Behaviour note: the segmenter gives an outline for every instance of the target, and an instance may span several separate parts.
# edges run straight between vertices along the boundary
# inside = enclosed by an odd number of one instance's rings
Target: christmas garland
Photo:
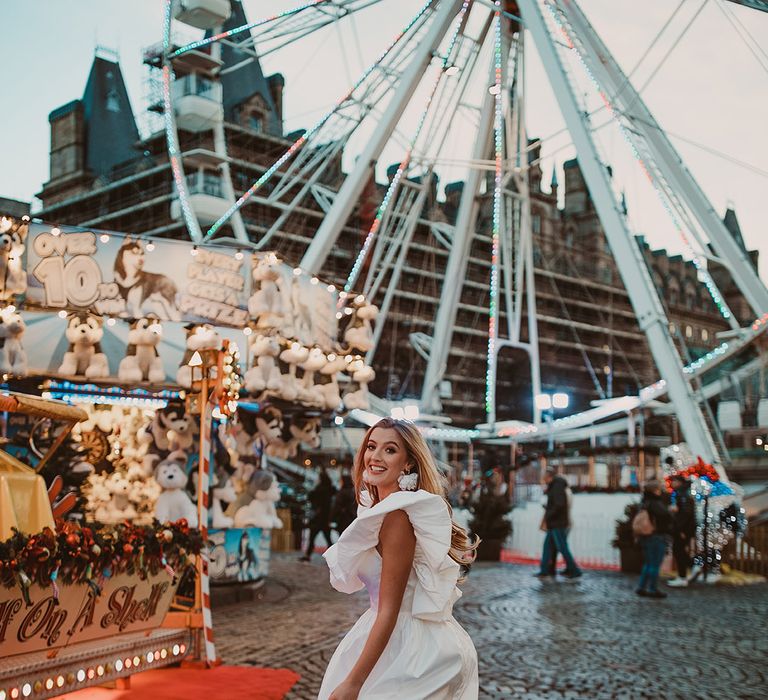
[[[36,584],[42,587],[53,586],[54,594],[58,598],[57,582],[67,585],[86,583],[98,591],[106,578],[123,573],[137,576],[142,579],[156,575],[162,568],[174,575],[173,569],[185,566],[190,556],[198,554],[202,547],[202,538],[199,530],[190,528],[184,519],[172,523],[161,524],[156,521],[151,525],[136,525],[126,522],[113,526],[98,525],[82,526],[76,522],[57,520],[55,532],[47,527],[40,533],[30,535],[14,530],[14,536],[0,544],[0,585],[9,588],[19,585],[27,598],[30,585]]]

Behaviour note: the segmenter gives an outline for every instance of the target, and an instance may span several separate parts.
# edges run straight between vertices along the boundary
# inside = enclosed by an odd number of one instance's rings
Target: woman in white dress
[[[371,605],[339,644],[325,673],[318,700],[368,700],[477,699],[479,690],[477,655],[471,639],[452,616],[453,603],[462,595],[456,586],[462,567],[472,563],[475,547],[463,529],[452,521],[442,480],[425,440],[411,422],[385,418],[368,430],[355,459],[353,476],[359,503],[358,516],[324,555],[329,567],[331,584],[340,592],[352,593],[366,587]]]

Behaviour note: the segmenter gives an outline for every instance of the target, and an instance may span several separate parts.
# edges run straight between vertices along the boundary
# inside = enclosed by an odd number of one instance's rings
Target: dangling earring
[[[409,491],[413,491],[417,490],[418,478],[418,472],[407,472],[403,471],[398,478],[398,482],[400,490]]]

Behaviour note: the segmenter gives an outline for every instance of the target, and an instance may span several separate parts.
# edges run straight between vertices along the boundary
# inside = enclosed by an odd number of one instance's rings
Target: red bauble
[[[123,550],[124,554],[129,555],[133,552],[134,549],[132,545],[128,543],[127,543],[123,545]]]
[[[66,542],[70,547],[76,547],[80,544],[80,539],[78,535],[74,533],[67,535]]]

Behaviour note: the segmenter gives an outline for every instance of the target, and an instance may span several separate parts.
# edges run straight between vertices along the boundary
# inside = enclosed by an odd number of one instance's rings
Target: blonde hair
[[[433,456],[425,440],[414,424],[409,421],[392,418],[383,418],[368,429],[354,460],[353,475],[356,497],[359,503],[363,487],[364,461],[365,451],[372,432],[377,428],[391,428],[397,432],[405,447],[408,461],[411,465],[412,472],[418,474],[418,488],[440,496],[445,500],[451,520],[451,542],[448,555],[461,566],[468,567],[474,561],[479,538],[472,541],[466,531],[452,519],[452,509],[446,498],[446,482],[437,467]],[[374,505],[380,500],[375,486],[365,484],[365,488],[371,496]]]

